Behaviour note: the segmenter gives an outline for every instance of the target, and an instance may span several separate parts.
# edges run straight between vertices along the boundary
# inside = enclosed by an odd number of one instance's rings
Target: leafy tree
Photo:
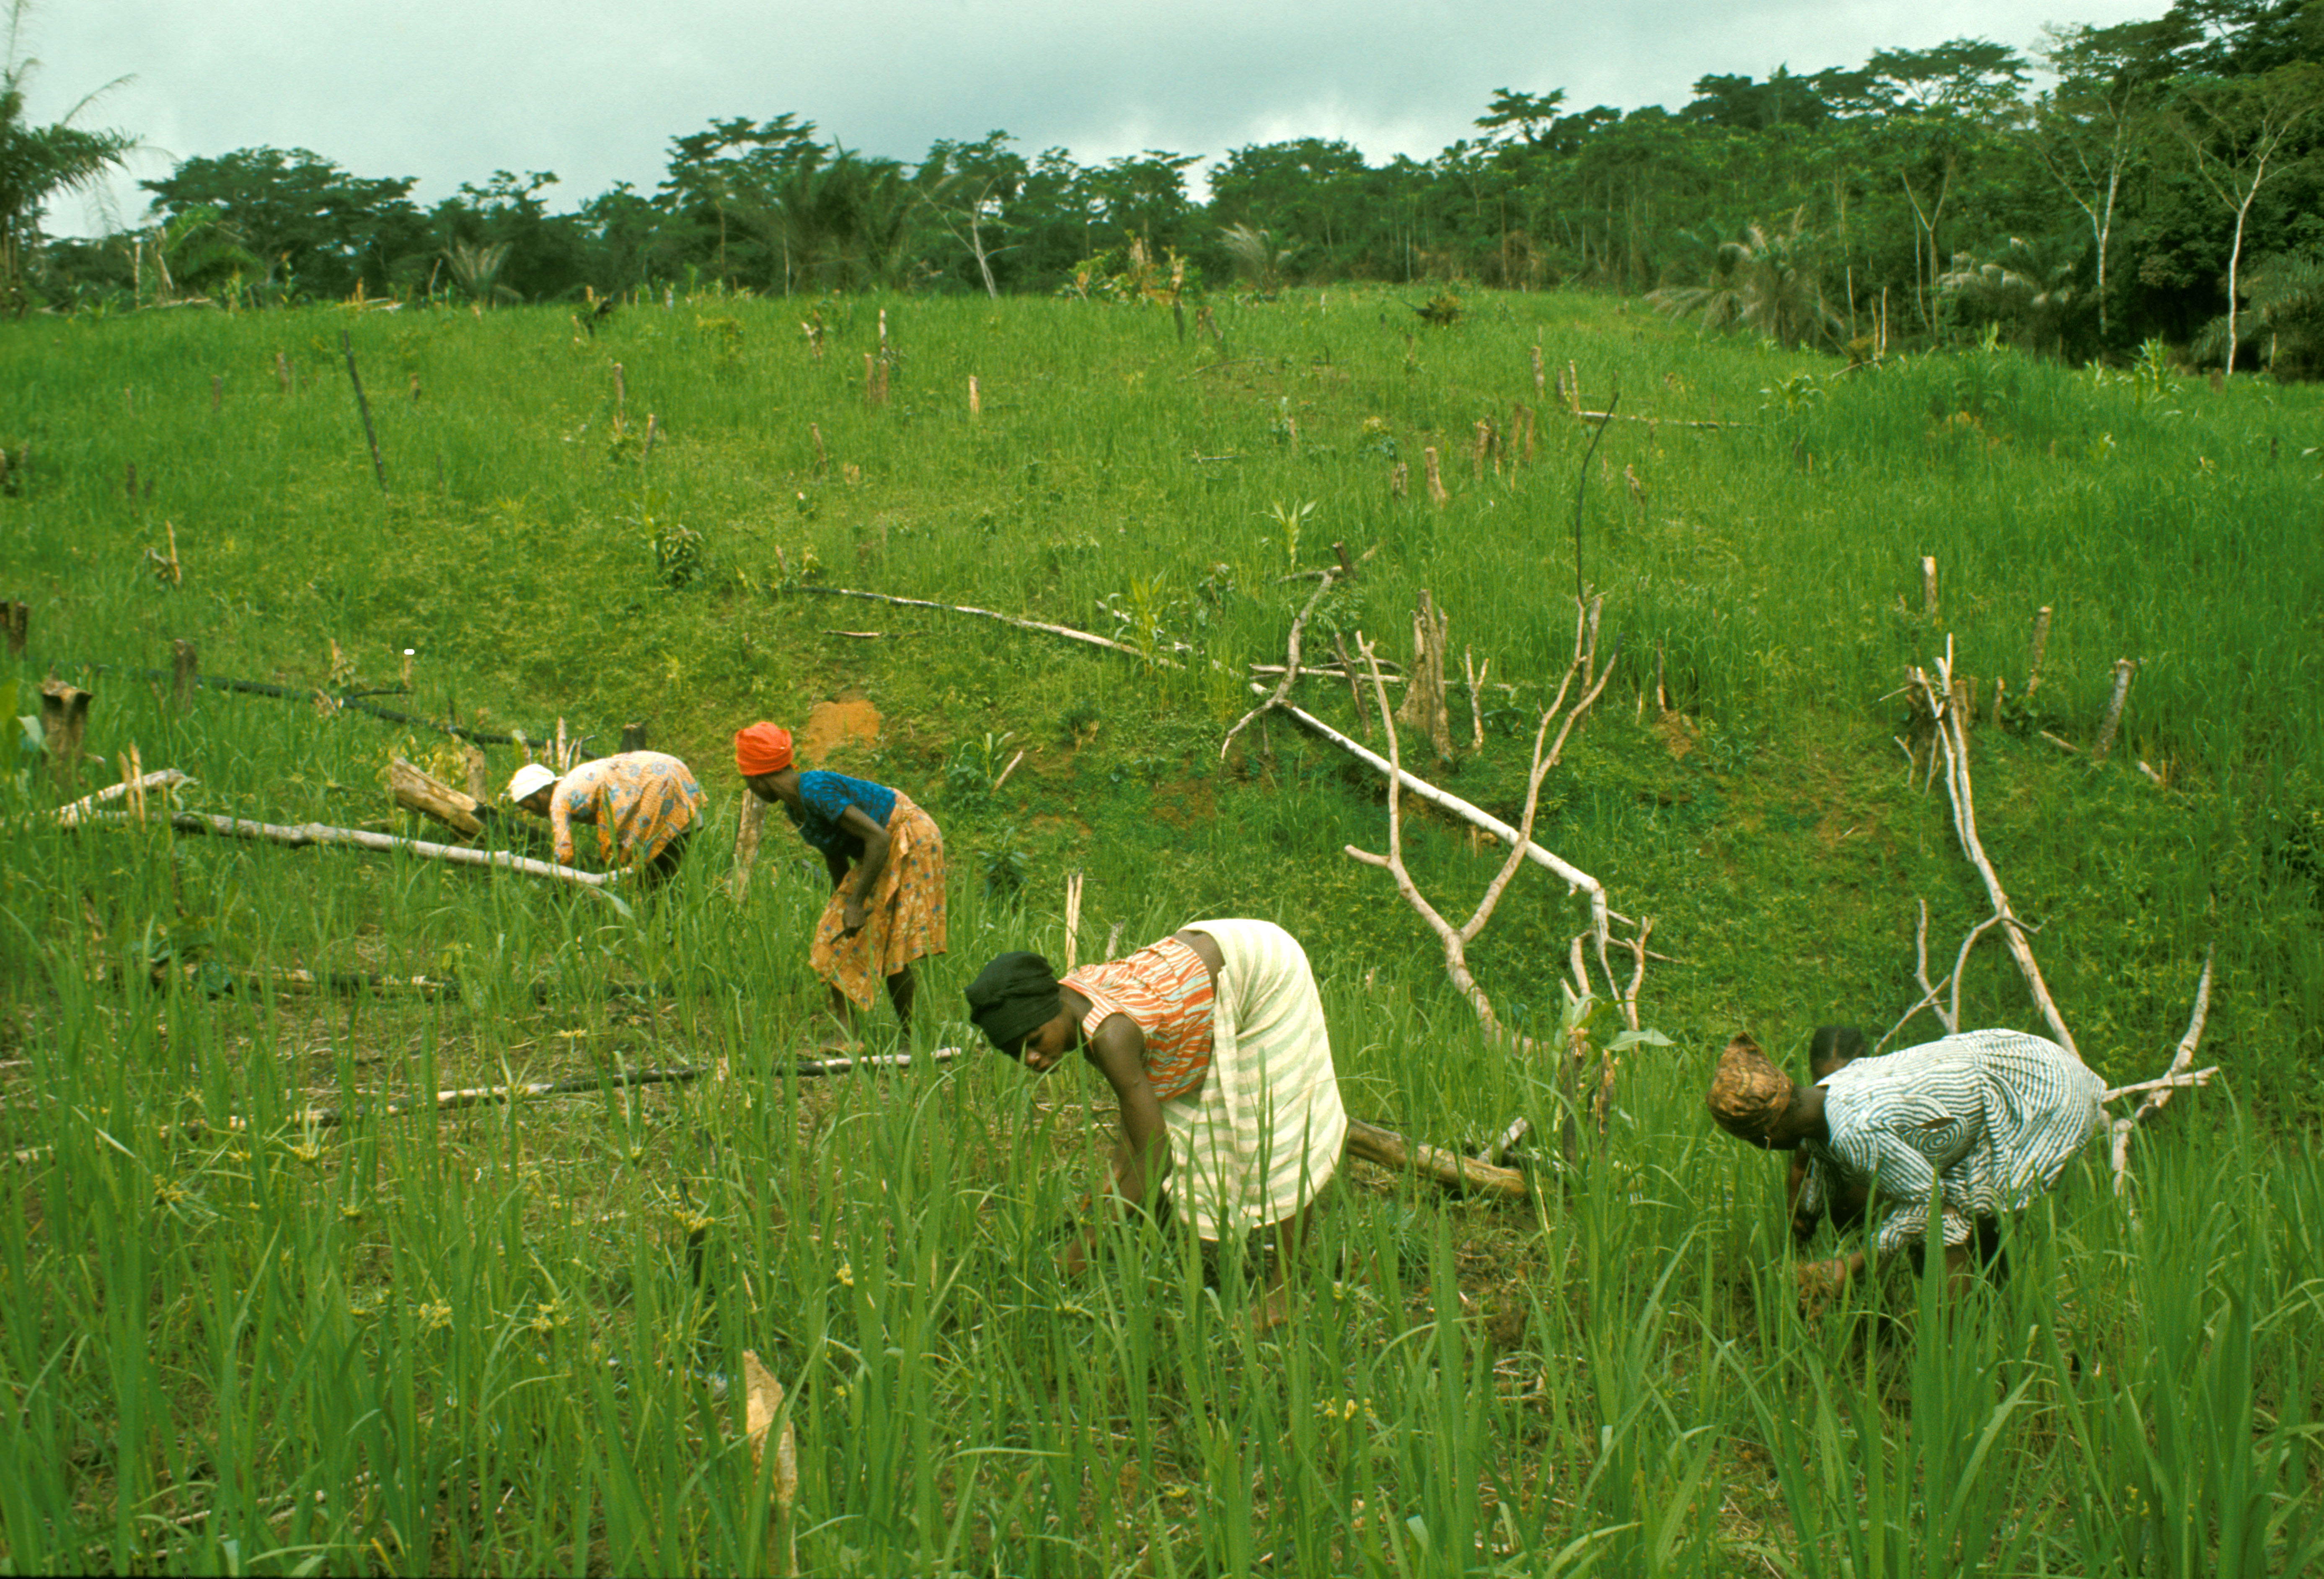
[[[1010,249],[1004,238],[1012,231],[1009,208],[1023,189],[1029,170],[1025,160],[1007,145],[1013,141],[1006,132],[995,130],[975,143],[938,140],[915,171],[913,180],[923,203],[940,226],[970,256],[987,295],[996,300],[1001,293],[992,265],[996,257]]]
[[[1139,154],[1116,157],[1099,169],[1084,171],[1084,181],[1098,219],[1113,231],[1142,239],[1152,255],[1185,240],[1194,209],[1185,190],[1185,170],[1199,162],[1201,156],[1148,150]]]
[[[1278,237],[1296,235],[1307,238],[1300,255],[1311,260],[1307,272],[1381,273],[1391,269],[1392,243],[1387,220],[1385,173],[1369,168],[1360,150],[1343,141],[1308,138],[1231,149],[1211,171],[1209,217],[1222,232],[1240,227]]]
[[[408,199],[416,178],[360,178],[308,150],[260,147],[184,161],[166,178],[139,183],[155,195],[151,208],[158,215],[175,217],[198,208],[214,210],[219,223],[231,227],[259,262],[262,286],[308,291],[321,296],[345,295],[360,281],[385,288],[399,260],[430,251],[424,218]]]
[[[1489,132],[1499,132],[1513,128],[1527,145],[1543,146],[1557,119],[1557,112],[1567,96],[1562,87],[1544,94],[1531,95],[1503,88],[1497,89],[1485,115],[1475,120],[1474,125]]]
[[[2027,143],[2042,169],[2089,222],[2095,263],[2095,294],[2099,334],[2103,339],[2108,329],[2108,263],[2124,180],[2144,153],[2161,89],[2153,65],[2159,28],[2152,22],[2137,22],[2103,28],[2082,24],[2049,30],[2041,60],[2061,79],[2036,102],[2026,134]]]
[[[673,139],[666,176],[656,194],[663,208],[678,223],[677,252],[693,251],[687,242],[709,243],[715,277],[724,283],[748,277],[788,291],[790,275],[778,251],[769,249],[767,238],[774,230],[774,190],[795,175],[798,165],[824,158],[825,150],[815,140],[815,125],[786,113],[761,124],[747,116],[714,120],[706,130]],[[742,235],[735,235],[738,217],[745,223]]]
[[[119,131],[92,131],[71,124],[104,89],[82,98],[57,122],[37,127],[27,118],[26,85],[39,63],[23,53],[23,27],[30,12],[30,0],[14,0],[8,7],[5,51],[0,49],[0,305],[12,306],[19,317],[31,306],[23,283],[23,261],[28,248],[36,242],[38,220],[48,201],[60,194],[85,189],[118,166],[137,143],[134,135]]]
[[[2201,186],[2235,217],[2227,270],[2226,373],[2232,376],[2236,360],[2240,263],[2251,213],[2264,185],[2288,170],[2301,149],[2295,140],[2324,109],[2324,68],[2303,61],[2276,68],[2261,77],[2200,79],[2182,88],[2172,110],[2172,125],[2184,143]]]

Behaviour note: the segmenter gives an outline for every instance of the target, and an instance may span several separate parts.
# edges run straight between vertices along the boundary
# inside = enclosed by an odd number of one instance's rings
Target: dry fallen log
[[[1254,720],[1282,703],[1301,674],[1302,642],[1305,628],[1309,618],[1333,585],[1338,572],[1327,568],[1319,573],[1317,587],[1295,618],[1286,642],[1286,661],[1280,679],[1271,694],[1257,706],[1247,712],[1231,726],[1221,743],[1220,758],[1224,761],[1235,737]]]
[[[283,1129],[309,1130],[337,1127],[372,1116],[394,1116],[422,1110],[450,1111],[478,1105],[670,1084],[685,1084],[721,1073],[720,1064],[663,1069],[606,1072],[554,1081],[453,1089],[390,1100],[375,1108],[307,1108],[286,1113],[281,1122]],[[866,1070],[907,1068],[920,1061],[934,1064],[948,1062],[964,1055],[960,1048],[941,1048],[927,1055],[872,1055],[808,1061],[775,1073],[803,1077],[820,1077]],[[52,1145],[14,1150],[10,1160],[19,1164],[36,1163],[53,1154]],[[193,1139],[211,1131],[213,1125],[197,1117],[174,1126],[178,1134]],[[229,1132],[247,1132],[253,1126],[239,1115],[229,1118],[222,1127]]]
[[[142,797],[145,791],[196,782],[189,776],[175,769],[165,769],[142,774],[89,795],[57,809],[55,817],[60,826],[75,827],[94,809],[125,796]]]
[[[1510,1199],[1529,1200],[1533,1190],[1524,1173],[1463,1157],[1453,1151],[1411,1141],[1394,1132],[1351,1117],[1344,1146],[1346,1154],[1399,1173],[1416,1173],[1455,1190],[1472,1190]]]
[[[453,863],[493,867],[602,890],[613,881],[618,873],[593,873],[502,851],[484,851],[319,824],[274,825],[211,814],[180,812],[169,817],[170,826],[180,832],[217,835],[271,842],[296,847],[313,845],[344,845],[381,853],[402,852]],[[125,813],[90,813],[84,816],[84,823],[124,821]]]
[[[435,778],[401,756],[392,758],[389,769],[390,790],[397,804],[451,828],[467,838],[480,834],[484,826],[477,815],[478,801]]]

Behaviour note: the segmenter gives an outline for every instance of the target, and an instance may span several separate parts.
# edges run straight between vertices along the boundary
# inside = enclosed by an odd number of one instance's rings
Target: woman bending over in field
[[[1041,956],[1019,951],[996,957],[966,990],[973,1019],[994,1044],[1036,1075],[1047,1073],[1077,1048],[1110,1083],[1119,1102],[1122,1134],[1111,1167],[1116,1198],[1162,1221],[1182,1213],[1204,1241],[1272,1234],[1274,1252],[1259,1325],[1272,1325],[1288,1315],[1287,1272],[1323,1189],[1335,1172],[1347,1130],[1319,995],[1304,950],[1282,928],[1257,919],[1200,920],[1133,955],[1056,977]],[[1091,1224],[1065,1251],[1065,1271],[1078,1272],[1094,1253],[1099,1230]]]
[[[576,856],[574,824],[595,827],[600,862],[604,867],[635,869],[649,887],[667,881],[675,872],[707,800],[685,762],[663,753],[626,753],[578,764],[561,777],[541,763],[528,763],[515,772],[507,790],[512,803],[550,821],[556,863],[572,866]]]
[[[876,983],[882,983],[901,1023],[909,1030],[915,994],[914,960],[946,950],[946,873],[941,833],[927,814],[894,789],[824,771],[801,771],[795,766],[790,733],[763,721],[735,735],[736,764],[749,790],[761,800],[780,804],[807,843],[824,855],[835,890],[816,928],[810,949],[810,966],[829,984],[833,1014],[844,1034],[835,1046],[854,1040],[858,1013],[872,1008]]]
[[[1853,1186],[1888,1202],[1894,1209],[1871,1232],[1871,1264],[1877,1266],[1903,1251],[1917,1258],[1932,1216],[1937,1218],[1952,1282],[1967,1279],[1972,1260],[1998,1273],[1999,1214],[2021,1209],[2055,1181],[2098,1122],[2104,1083],[2068,1049],[2044,1039],[2003,1029],[1961,1032],[1883,1057],[1843,1058],[1813,1085],[1797,1085],[1745,1035],[1736,1035],[1721,1056],[1707,1103],[1717,1124],[1750,1144],[1808,1154],[1802,1199]],[[1797,1268],[1803,1299],[1818,1307],[1868,1269],[1865,1252]],[[1822,1057],[1845,1053],[1845,1034],[1817,1037]]]

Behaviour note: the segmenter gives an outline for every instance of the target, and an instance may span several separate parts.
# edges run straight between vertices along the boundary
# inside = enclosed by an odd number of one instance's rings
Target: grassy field
[[[632,721],[702,773],[715,816],[669,895],[643,906],[413,860],[51,825],[60,790],[27,745],[0,789],[0,1565],[11,1570],[744,1571],[769,1560],[734,1374],[752,1348],[795,1393],[801,1565],[814,1574],[2286,1574],[2324,1550],[2324,906],[2323,396],[2304,388],[2081,371],[1981,351],[1858,369],[1692,333],[1603,298],[1476,295],[1460,325],[1429,331],[1395,298],[1338,291],[1215,307],[1222,337],[1180,336],[1167,311],[1056,301],[885,303],[886,402],[865,400],[881,302],[706,300],[625,306],[592,337],[563,312],[174,314],[0,325],[0,593],[31,605],[12,716],[50,671],[92,688],[90,784],[126,755],[193,773],[184,808],[410,832],[383,783],[396,753],[461,779],[458,750],[429,728],[141,678],[190,640],[208,674],[338,691],[399,685],[390,707],[540,739],[561,718],[602,751]],[[1307,651],[1361,631],[1399,658],[1422,587],[1504,690],[1454,695],[1455,759],[1406,740],[1414,769],[1514,821],[1534,720],[1572,646],[1576,481],[1591,437],[1549,383],[1568,369],[1611,424],[1591,464],[1578,550],[1615,675],[1545,786],[1537,836],[1656,924],[1641,1015],[1674,1042],[1627,1056],[1608,1130],[1517,1212],[1351,1168],[1293,1326],[1254,1339],[1232,1258],[1212,1292],[1187,1245],[1124,1235],[1098,1274],[1061,1279],[1051,1251],[1112,1119],[1081,1071],[1035,1083],[990,1055],[902,1075],[806,1080],[788,1072],[822,994],[803,957],[822,867],[776,836],[744,900],[725,893],[737,805],[727,734],[837,702],[862,726],[830,760],[906,789],[944,826],[954,874],[952,953],[927,972],[913,1049],[960,1043],[959,986],[1000,948],[1064,950],[1064,875],[1085,873],[1082,957],[1210,913],[1280,919],[1316,961],[1350,1110],[1438,1144],[1479,1147],[1517,1113],[1557,1127],[1551,1071],[1486,1047],[1421,923],[1342,845],[1386,845],[1378,779],[1279,718],[1218,751],[1333,550],[1373,556],[1316,610]],[[1812,1324],[1795,1309],[1778,1169],[1710,1128],[1700,1098],[1715,1048],[1740,1028],[1793,1062],[1818,1022],[1886,1030],[1912,1003],[1915,899],[1942,959],[1987,910],[1899,687],[1948,642],[2001,716],[1974,731],[1980,827],[2086,1057],[2115,1083],[2161,1072],[2211,949],[2218,975],[2203,1053],[2224,1075],[2140,1131],[2135,1212],[2114,1197],[2098,1146],[2016,1226],[2006,1285],[1948,1305],[1908,1277]],[[1471,956],[1496,1004],[1524,1030],[1554,1031],[1579,900],[1526,872]],[[314,1127],[296,1113],[460,1085],[707,1064],[701,1082]],[[1414,873],[1446,905],[1473,902],[1497,846],[1406,802]],[[827,596],[836,586],[972,605],[1115,635],[1152,662],[968,618]],[[2015,968],[1989,939],[1968,966],[1963,1022],[2041,1028]],[[436,995],[297,995],[274,979],[291,967],[447,978]],[[2117,657],[2141,663],[2112,757],[2088,762]],[[1299,704],[1360,733],[1347,687],[1309,679]],[[367,387],[387,488],[375,482],[340,337]],[[2043,687],[2023,697],[2035,608],[2053,609]],[[1435,447],[1450,498],[1427,499],[1421,452]],[[1539,414],[1528,465],[1513,407]]]

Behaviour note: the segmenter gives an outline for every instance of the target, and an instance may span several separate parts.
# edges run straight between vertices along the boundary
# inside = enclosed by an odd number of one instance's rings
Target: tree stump
[[[41,716],[51,770],[60,789],[69,790],[77,784],[86,717],[93,695],[63,680],[47,679],[42,685]]]
[[[1397,715],[1397,721],[1426,735],[1442,759],[1449,760],[1453,755],[1445,697],[1444,659],[1449,620],[1434,605],[1430,591],[1422,589],[1413,621],[1414,667],[1407,678],[1406,696]]]

